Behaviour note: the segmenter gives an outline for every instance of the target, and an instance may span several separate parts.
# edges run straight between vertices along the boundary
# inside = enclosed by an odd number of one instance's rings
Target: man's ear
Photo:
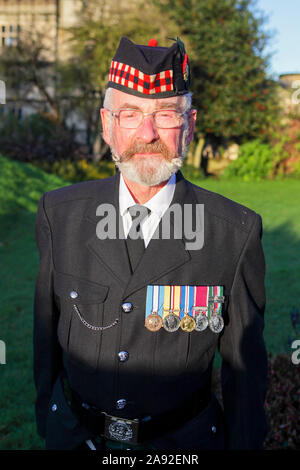
[[[193,139],[195,127],[195,125],[197,117],[197,110],[193,109],[191,109],[188,113],[188,134],[186,140],[186,145],[189,145]]]
[[[110,138],[109,125],[110,115],[109,111],[104,108],[101,108],[100,110],[100,114],[102,125],[102,135],[105,142],[109,145],[110,145]]]

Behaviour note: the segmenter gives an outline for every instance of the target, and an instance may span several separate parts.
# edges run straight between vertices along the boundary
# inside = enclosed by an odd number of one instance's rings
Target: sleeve
[[[222,359],[221,375],[222,391],[224,408],[227,449],[262,449],[267,430],[267,424],[264,406],[267,387],[268,373],[268,366],[267,355],[263,337],[264,322],[265,296],[264,278],[265,274],[265,260],[261,241],[262,233],[262,224],[261,217],[256,214],[254,223],[242,251],[236,270],[230,294],[228,308],[228,316],[225,320],[226,327],[220,339],[219,348]]]
[[[61,368],[61,350],[58,342],[57,335],[58,310],[55,304],[53,290],[53,271],[52,248],[52,241],[50,225],[45,210],[44,203],[47,192],[40,198],[36,219],[35,232],[36,242],[40,257],[40,262],[35,286],[34,305],[34,318],[33,339],[34,361],[34,378],[37,394],[35,407],[36,411],[37,430],[40,436],[45,437],[46,419],[48,411],[48,407],[54,383]]]

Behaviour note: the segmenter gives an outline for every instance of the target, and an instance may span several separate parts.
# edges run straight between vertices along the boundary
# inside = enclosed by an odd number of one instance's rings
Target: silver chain
[[[114,326],[119,322],[118,318],[111,324],[103,327],[90,325],[81,315],[79,310],[76,304],[73,304],[73,307],[77,314],[80,320],[86,327],[95,331],[101,331],[110,328]]]

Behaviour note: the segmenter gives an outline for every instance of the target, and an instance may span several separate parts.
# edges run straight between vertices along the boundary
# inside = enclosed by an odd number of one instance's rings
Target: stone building
[[[3,53],[3,48],[16,45],[26,31],[28,33],[35,31],[41,32],[45,36],[47,41],[46,45],[49,52],[49,60],[62,59],[67,56],[66,39],[66,33],[64,29],[76,24],[77,16],[80,11],[82,4],[82,0],[0,0],[0,27],[1,29],[0,52]]]

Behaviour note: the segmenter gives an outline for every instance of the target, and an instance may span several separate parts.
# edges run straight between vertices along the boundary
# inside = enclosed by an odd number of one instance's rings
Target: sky
[[[255,8],[261,10],[268,19],[265,24],[264,29],[269,30],[275,33],[269,42],[269,46],[265,51],[274,53],[271,59],[269,72],[276,75],[277,77],[281,74],[295,72],[300,73],[300,0],[257,0]]]

